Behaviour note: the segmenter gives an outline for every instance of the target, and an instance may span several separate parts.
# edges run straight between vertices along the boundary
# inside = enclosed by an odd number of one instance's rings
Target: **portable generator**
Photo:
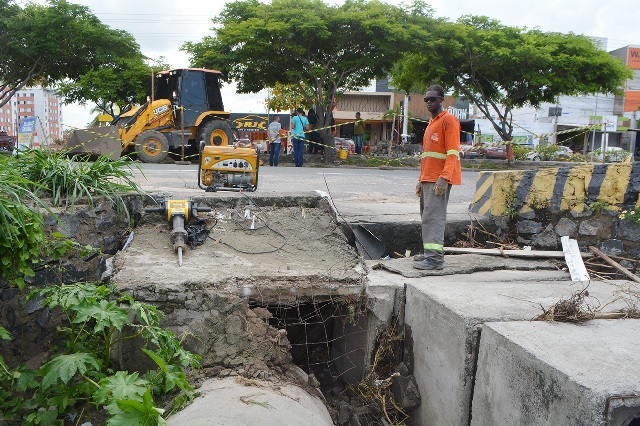
[[[198,186],[208,192],[214,192],[220,190],[233,190],[240,191],[244,190],[253,191],[257,190],[258,180],[258,171],[259,167],[258,154],[257,149],[229,146],[217,146],[200,144],[200,157],[198,175]]]

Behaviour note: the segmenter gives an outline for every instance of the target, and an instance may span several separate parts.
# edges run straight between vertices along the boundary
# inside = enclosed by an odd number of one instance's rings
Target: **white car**
[[[627,151],[619,147],[612,146],[608,146],[606,150],[605,159],[606,162],[621,162],[625,161],[629,158],[631,154]],[[602,160],[602,151],[599,149],[593,152],[593,161],[597,162]]]
[[[556,147],[560,148],[551,156],[551,160],[560,159],[567,159],[571,157],[574,153],[570,148],[566,146],[559,145]],[[526,159],[532,161],[541,161],[542,159],[540,153],[536,151],[532,151],[527,155]]]

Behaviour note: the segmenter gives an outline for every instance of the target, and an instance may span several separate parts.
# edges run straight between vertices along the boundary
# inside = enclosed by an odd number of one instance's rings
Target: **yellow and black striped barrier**
[[[523,171],[488,171],[480,172],[477,179],[474,200],[470,208],[473,213],[494,216],[506,216],[525,215],[537,210],[546,209],[551,212],[571,211],[579,215],[591,204],[599,202],[609,210],[614,211],[629,207],[640,208],[638,193],[640,189],[640,163],[613,163],[605,164],[584,165]]]

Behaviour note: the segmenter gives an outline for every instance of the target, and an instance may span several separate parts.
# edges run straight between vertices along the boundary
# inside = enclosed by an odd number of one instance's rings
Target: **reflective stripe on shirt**
[[[447,154],[448,155],[453,155],[457,157],[458,159],[460,158],[459,151],[455,150],[448,150],[446,154],[437,152],[424,152],[421,154],[421,158],[431,157],[439,159],[446,159]]]

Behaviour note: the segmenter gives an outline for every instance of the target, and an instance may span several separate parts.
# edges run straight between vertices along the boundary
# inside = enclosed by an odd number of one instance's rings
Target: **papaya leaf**
[[[122,400],[117,401],[118,406],[122,412],[115,415],[107,422],[107,426],[129,426],[134,424],[141,426],[157,426],[155,425],[165,426],[166,422],[161,416],[164,410],[154,407],[151,392],[148,390],[144,393],[142,401]]]
[[[128,321],[126,310],[119,307],[113,302],[102,300],[97,304],[82,307],[78,309],[76,318],[72,321],[75,323],[81,323],[88,322],[91,320],[95,320],[94,332],[97,333],[101,332],[106,329],[115,328],[119,331]]]
[[[139,378],[137,372],[130,374],[124,371],[118,371],[115,375],[104,378],[99,382],[100,388],[94,394],[94,398],[98,404],[103,404],[110,398],[118,400],[136,400],[142,402],[142,397],[147,390],[149,384],[146,380]]]
[[[11,339],[11,336],[9,332],[4,328],[0,326],[0,339],[9,340]]]
[[[99,366],[97,361],[93,355],[79,352],[70,354],[60,355],[54,358],[43,366],[43,377],[41,385],[42,389],[46,389],[53,385],[59,380],[66,384],[77,374],[83,374],[91,367],[99,371]]]

